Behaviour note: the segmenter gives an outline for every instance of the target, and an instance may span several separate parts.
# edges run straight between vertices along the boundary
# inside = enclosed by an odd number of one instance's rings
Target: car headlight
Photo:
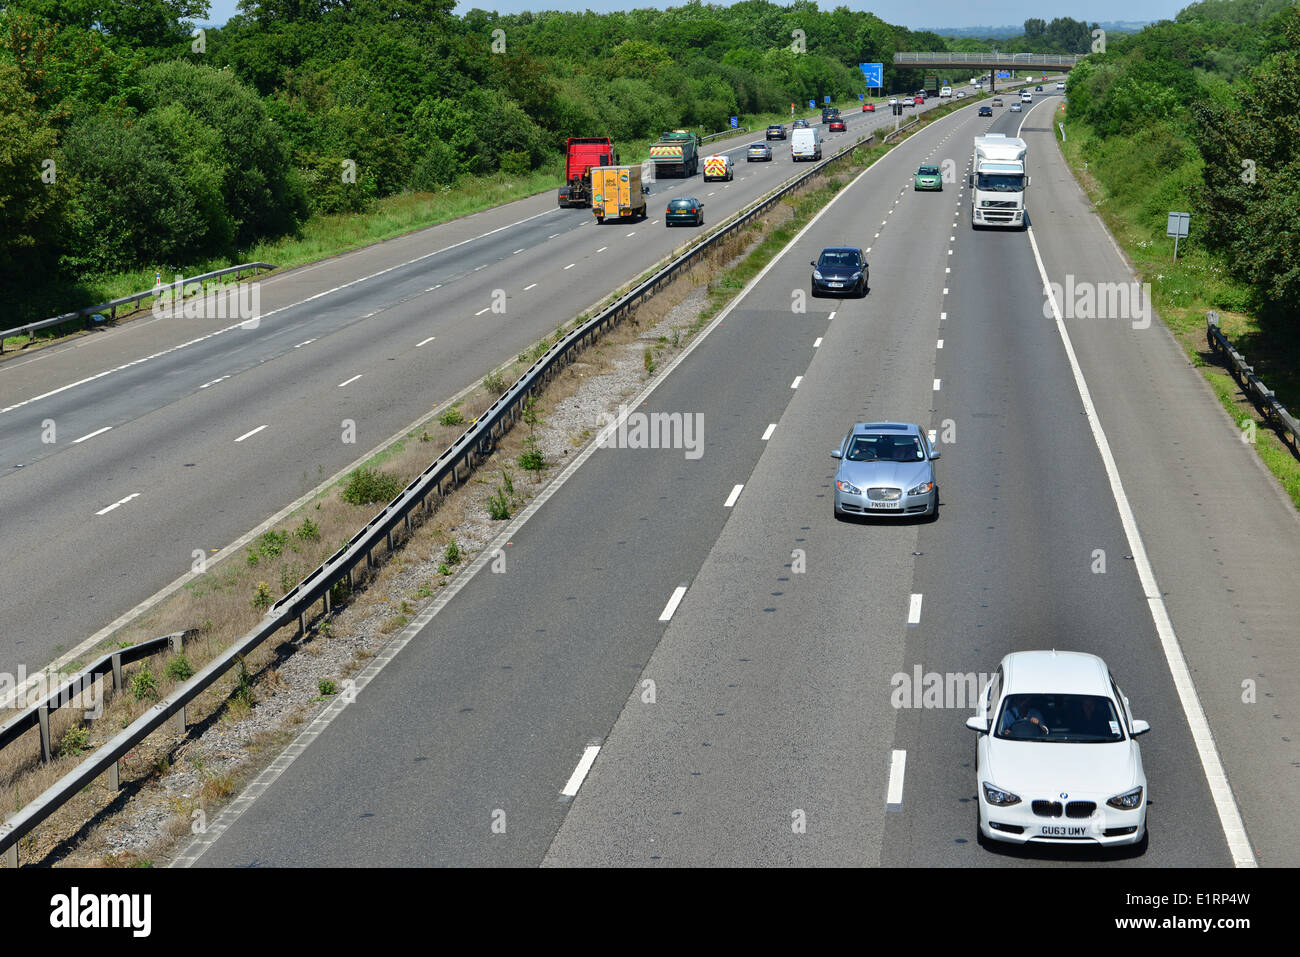
[[[910,496],[924,494],[932,490],[934,486],[932,481],[926,481],[908,490],[907,494]]]
[[[814,269],[813,278],[819,281],[821,281],[823,278],[818,270]]]
[[[1119,810],[1134,810],[1140,807],[1142,803],[1144,790],[1142,785],[1131,790],[1112,797],[1106,801],[1107,805]]]
[[[985,799],[990,804],[1001,807],[1010,806],[1021,802],[1019,796],[996,787],[987,782],[982,782]]]
[[[839,491],[855,495],[861,495],[862,491],[858,488],[850,483],[842,480],[837,480],[836,486]]]
[[[860,270],[853,273],[850,278],[852,280],[856,280],[860,278],[862,274]]]

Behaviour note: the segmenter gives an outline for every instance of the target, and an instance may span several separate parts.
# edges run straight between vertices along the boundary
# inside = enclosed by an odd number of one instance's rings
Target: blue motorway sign
[[[858,66],[863,73],[866,81],[866,85],[870,88],[883,88],[883,63],[863,63]]]

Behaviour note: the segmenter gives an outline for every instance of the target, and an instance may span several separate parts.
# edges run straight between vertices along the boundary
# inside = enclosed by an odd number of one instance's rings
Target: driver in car
[[[1042,713],[1030,703],[1031,699],[1025,696],[1012,697],[1004,709],[1002,727],[1000,733],[1006,735],[1017,722],[1026,721],[1038,726],[1044,734],[1047,730],[1043,722]]]

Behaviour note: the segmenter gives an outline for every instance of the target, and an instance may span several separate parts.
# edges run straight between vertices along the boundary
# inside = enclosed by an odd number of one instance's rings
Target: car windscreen
[[[818,268],[859,268],[860,262],[857,252],[844,250],[824,251],[819,258]]]
[[[921,166],[918,170],[918,175],[925,176],[939,175],[939,168],[936,166]]]
[[[1023,190],[1023,177],[1019,175],[1002,175],[980,174],[977,178],[977,188],[982,191],[1003,192],[1019,192]]]
[[[916,436],[885,434],[860,434],[853,437],[846,457],[849,461],[860,462],[884,461],[901,462],[915,462],[924,458],[924,453]]]
[[[995,737],[1005,740],[1023,740],[1048,743],[1111,743],[1124,740],[1124,734],[1114,702],[1107,696],[1077,694],[1032,693],[1028,694],[1009,694],[1004,698],[995,727]]]

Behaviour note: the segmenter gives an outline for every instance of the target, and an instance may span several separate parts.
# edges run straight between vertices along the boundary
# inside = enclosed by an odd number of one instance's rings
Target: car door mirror
[[[839,449],[835,449],[830,452],[831,457],[838,459],[842,459],[842,451]]]
[[[1135,737],[1150,731],[1150,726],[1148,722],[1143,720],[1134,720],[1132,724],[1132,736]]]
[[[816,261],[810,261],[810,265],[816,267],[817,264]]]
[[[938,460],[941,456],[941,452],[938,450],[932,447],[930,451],[930,456],[931,460]]]
[[[988,721],[985,717],[974,716],[967,719],[966,724],[966,728],[982,733],[988,733],[989,727]]]

